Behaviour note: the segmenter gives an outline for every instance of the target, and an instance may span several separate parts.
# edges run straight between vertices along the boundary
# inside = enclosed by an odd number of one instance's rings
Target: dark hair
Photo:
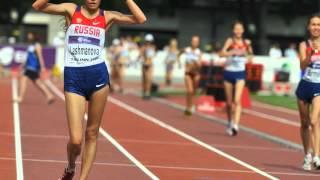
[[[316,13],[312,14],[310,17],[309,15],[308,21],[308,25],[310,25],[311,21],[311,19],[316,18],[320,18],[320,13]]]
[[[233,30],[235,26],[239,24],[243,26],[244,28],[244,23],[242,21],[238,20],[236,20],[232,25]]]
[[[32,42],[31,43],[38,42],[39,41],[39,35],[36,32],[33,31],[30,31],[27,33],[27,36],[28,36],[28,34],[32,34],[33,37],[33,39],[31,40]],[[26,40],[31,41],[29,39]],[[29,38],[27,37],[27,38]]]

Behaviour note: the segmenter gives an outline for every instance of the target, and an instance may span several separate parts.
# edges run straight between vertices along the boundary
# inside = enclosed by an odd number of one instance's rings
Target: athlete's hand
[[[315,52],[315,53],[319,53],[317,52],[320,51],[320,41],[313,41],[312,44],[313,48]]]
[[[32,5],[32,7],[36,10],[42,9],[40,8],[42,7],[50,1],[48,0],[36,0]]]
[[[233,50],[229,51],[230,55],[233,56],[242,56],[246,53],[244,51],[240,50]]]
[[[253,64],[253,56],[249,55],[251,56],[248,56],[248,60],[247,63],[249,64]]]

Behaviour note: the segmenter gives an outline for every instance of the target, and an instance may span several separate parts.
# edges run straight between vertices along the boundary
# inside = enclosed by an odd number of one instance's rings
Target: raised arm
[[[146,21],[146,17],[142,11],[133,0],[126,0],[127,5],[132,15],[128,15],[113,11],[107,11],[106,13],[108,28],[113,24],[141,24],[145,22]]]
[[[55,4],[49,3],[49,0],[37,0],[33,3],[32,7],[37,11],[43,12],[45,13],[57,15],[68,16],[70,17],[76,8],[76,4],[72,3],[67,3]]]

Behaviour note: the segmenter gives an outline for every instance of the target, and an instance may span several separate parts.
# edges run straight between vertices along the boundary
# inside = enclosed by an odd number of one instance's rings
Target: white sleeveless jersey
[[[187,64],[199,61],[201,57],[200,58],[201,54],[201,50],[198,48],[193,50],[191,47],[187,47],[185,50],[185,59]]]
[[[238,54],[243,54],[243,56],[233,56],[227,57],[227,60],[225,66],[225,70],[228,71],[234,72],[245,71],[245,67],[247,60],[247,59],[245,56],[245,55],[248,51],[248,46],[245,41],[244,39],[242,45],[237,44],[233,39],[233,43],[230,48],[233,51],[238,51]]]
[[[309,82],[316,83],[320,83],[320,53],[317,53],[311,56],[311,62],[305,70],[305,72],[302,78],[303,79]]]
[[[153,58],[156,54],[155,49],[152,47],[147,47],[145,50],[145,57],[148,58]]]
[[[225,70],[235,72],[241,71],[245,71],[245,66],[247,59],[246,57],[238,56],[230,56],[232,57],[228,57],[225,65]]]
[[[78,6],[74,14],[70,25],[67,30],[66,34],[65,45],[66,43],[65,52],[65,67],[83,67],[90,66],[98,64],[105,62],[103,55],[105,39],[105,33],[106,23],[103,10],[100,10],[99,14],[96,18],[90,19],[86,18],[81,12],[81,8],[82,7]]]
[[[168,50],[166,58],[166,61],[170,63],[174,62],[178,60],[178,52],[173,52]]]

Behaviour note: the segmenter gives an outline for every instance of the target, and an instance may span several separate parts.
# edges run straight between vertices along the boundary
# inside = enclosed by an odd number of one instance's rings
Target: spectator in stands
[[[269,51],[269,56],[272,58],[281,58],[282,56],[282,52],[279,46],[280,45],[276,43],[272,45]]]
[[[290,43],[289,47],[285,50],[285,57],[287,57],[291,59],[295,59],[298,58],[298,54],[296,48],[296,44],[294,43]]]

